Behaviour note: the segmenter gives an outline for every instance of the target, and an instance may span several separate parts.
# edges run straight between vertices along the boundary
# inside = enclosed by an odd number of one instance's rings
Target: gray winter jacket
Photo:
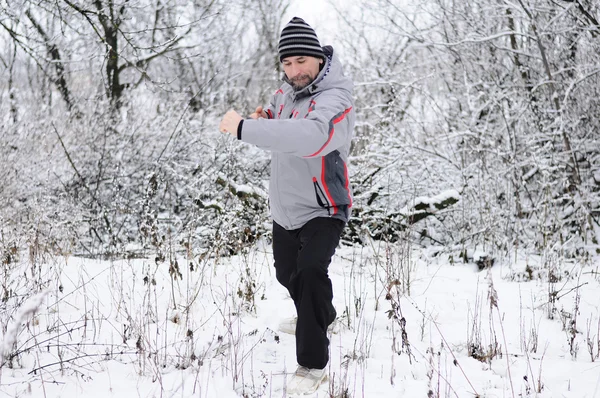
[[[242,123],[239,139],[272,152],[269,194],[271,211],[274,221],[288,230],[299,228],[312,219],[318,217],[334,217],[347,222],[352,204],[352,193],[348,175],[348,158],[355,121],[354,103],[352,95],[353,84],[350,78],[344,76],[341,63],[330,46],[322,47],[327,58],[322,69],[311,85],[296,93],[287,79],[274,95],[269,106],[265,110],[269,119],[246,120]]]

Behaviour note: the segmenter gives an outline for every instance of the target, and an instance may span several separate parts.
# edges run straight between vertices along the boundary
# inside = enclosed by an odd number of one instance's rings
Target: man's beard
[[[295,91],[299,91],[303,89],[309,85],[315,80],[309,76],[311,75],[306,74],[304,75],[297,76],[289,80],[292,86]]]

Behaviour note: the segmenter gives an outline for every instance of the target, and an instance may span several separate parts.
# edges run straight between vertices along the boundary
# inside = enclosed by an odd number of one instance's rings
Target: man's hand
[[[242,118],[237,112],[233,110],[229,110],[224,116],[219,125],[219,130],[224,133],[228,133],[237,138],[237,130],[238,126],[242,119]]]
[[[267,115],[262,106],[258,106],[256,109],[256,111],[250,115],[250,118],[254,119],[263,118],[267,118]]]

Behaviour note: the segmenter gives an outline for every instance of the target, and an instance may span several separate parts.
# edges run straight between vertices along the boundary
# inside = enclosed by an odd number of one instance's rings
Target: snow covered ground
[[[56,257],[34,264],[26,258],[4,269],[1,320],[9,329],[5,334],[0,386],[2,396],[67,397],[285,397],[285,384],[296,367],[294,337],[276,331],[279,320],[293,315],[293,304],[275,278],[269,245],[263,243],[237,257],[167,257],[166,263],[147,259],[111,261]],[[335,295],[334,302],[343,325],[331,337],[331,359],[328,369],[328,378],[315,397],[600,397],[600,278],[597,259],[579,265],[554,256],[497,259],[491,269],[478,270],[485,262],[482,253],[468,253],[472,260],[466,264],[455,255],[410,247],[404,243],[388,244],[374,242],[370,247],[343,247],[337,252],[330,269]],[[39,306],[33,318],[29,312]]]

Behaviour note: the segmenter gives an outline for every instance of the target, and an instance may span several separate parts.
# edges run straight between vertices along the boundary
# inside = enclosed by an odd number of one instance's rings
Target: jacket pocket
[[[347,171],[347,167],[338,150],[334,150],[322,158],[322,176],[321,180],[324,191],[330,205],[334,210],[334,215],[337,211],[338,207],[344,206],[351,207],[352,203],[350,191],[350,186]]]
[[[313,176],[313,183],[316,199],[317,202],[319,206],[328,210],[328,213],[331,206],[326,196],[318,182],[317,178]]]

